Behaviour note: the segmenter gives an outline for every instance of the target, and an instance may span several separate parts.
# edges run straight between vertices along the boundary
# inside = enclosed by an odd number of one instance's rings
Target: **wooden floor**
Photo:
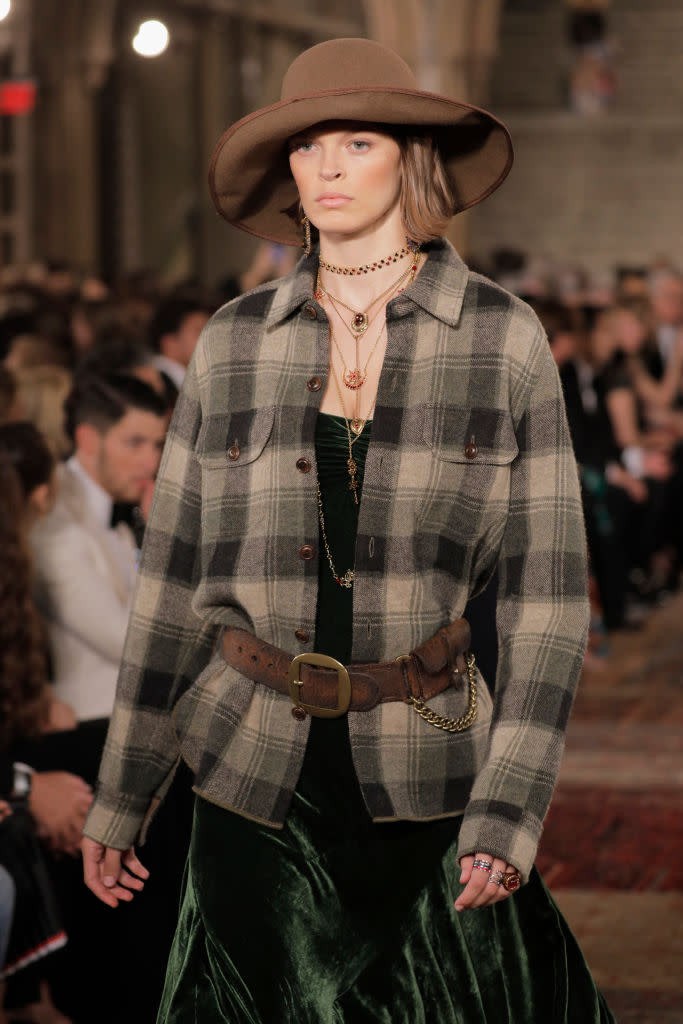
[[[679,594],[667,604],[651,612],[641,630],[612,636],[603,666],[585,669],[572,718],[558,787],[546,824],[537,864],[580,941],[588,961],[620,1024],[683,1024],[683,594]]]

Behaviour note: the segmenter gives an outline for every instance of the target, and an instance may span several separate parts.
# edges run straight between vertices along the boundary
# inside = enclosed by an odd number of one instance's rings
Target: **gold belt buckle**
[[[288,686],[290,696],[296,708],[299,708],[315,717],[330,718],[340,717],[347,712],[351,702],[351,683],[348,672],[345,666],[332,657],[317,653],[303,653],[294,657],[290,665],[288,675]],[[301,689],[305,682],[299,678],[299,667],[302,663],[337,669],[338,695],[337,708],[325,708],[305,703],[300,699]]]

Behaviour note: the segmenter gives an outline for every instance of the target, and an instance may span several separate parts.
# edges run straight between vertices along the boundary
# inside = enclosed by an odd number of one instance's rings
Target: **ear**
[[[159,338],[159,350],[161,354],[170,359],[176,360],[177,354],[178,341],[175,334],[170,332],[163,335]]]
[[[29,502],[39,518],[49,513],[54,503],[55,490],[49,481],[34,488],[29,497]]]
[[[88,457],[92,457],[96,455],[102,440],[102,434],[95,426],[89,423],[84,422],[77,425],[74,434],[75,443],[77,451]]]

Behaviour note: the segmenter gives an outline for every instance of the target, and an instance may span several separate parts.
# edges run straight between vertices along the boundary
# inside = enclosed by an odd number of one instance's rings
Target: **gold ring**
[[[521,885],[521,876],[519,872],[515,870],[503,873],[502,883],[501,883],[504,889],[508,892],[515,892]]]

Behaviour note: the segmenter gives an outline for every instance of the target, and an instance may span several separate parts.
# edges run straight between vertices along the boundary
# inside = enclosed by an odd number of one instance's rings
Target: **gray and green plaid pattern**
[[[478,723],[466,733],[452,735],[436,730],[401,703],[349,715],[353,756],[365,800],[374,819],[437,817],[465,812],[459,854],[487,850],[529,873],[558,770],[567,720],[582,661],[588,622],[585,543],[578,481],[555,367],[540,325],[527,306],[486,279],[468,271],[448,242],[428,246],[428,260],[415,282],[387,306],[388,345],[373,420],[356,544],[353,661],[383,661],[408,651],[462,613],[469,596],[480,591],[498,566],[499,669],[493,707],[484,686]],[[288,699],[236,674],[214,652],[221,627],[235,624],[296,655],[314,646],[319,551],[315,475],[296,469],[301,455],[315,464],[314,430],[322,389],[311,390],[311,378],[327,378],[329,349],[326,315],[312,297],[316,261],[313,255],[285,279],[263,286],[223,307],[205,328],[179,400],[160,469],[97,796],[85,829],[91,837],[121,849],[137,839],[145,816],[168,781],[180,751],[196,773],[195,788],[206,800],[281,827],[301,768],[310,720],[295,721]],[[454,688],[431,702],[435,709],[452,717],[464,713],[466,692]],[[300,557],[302,544],[315,547],[312,560]],[[307,630],[312,642],[300,643],[294,632]],[[473,459],[464,453],[471,440],[479,451]]]

